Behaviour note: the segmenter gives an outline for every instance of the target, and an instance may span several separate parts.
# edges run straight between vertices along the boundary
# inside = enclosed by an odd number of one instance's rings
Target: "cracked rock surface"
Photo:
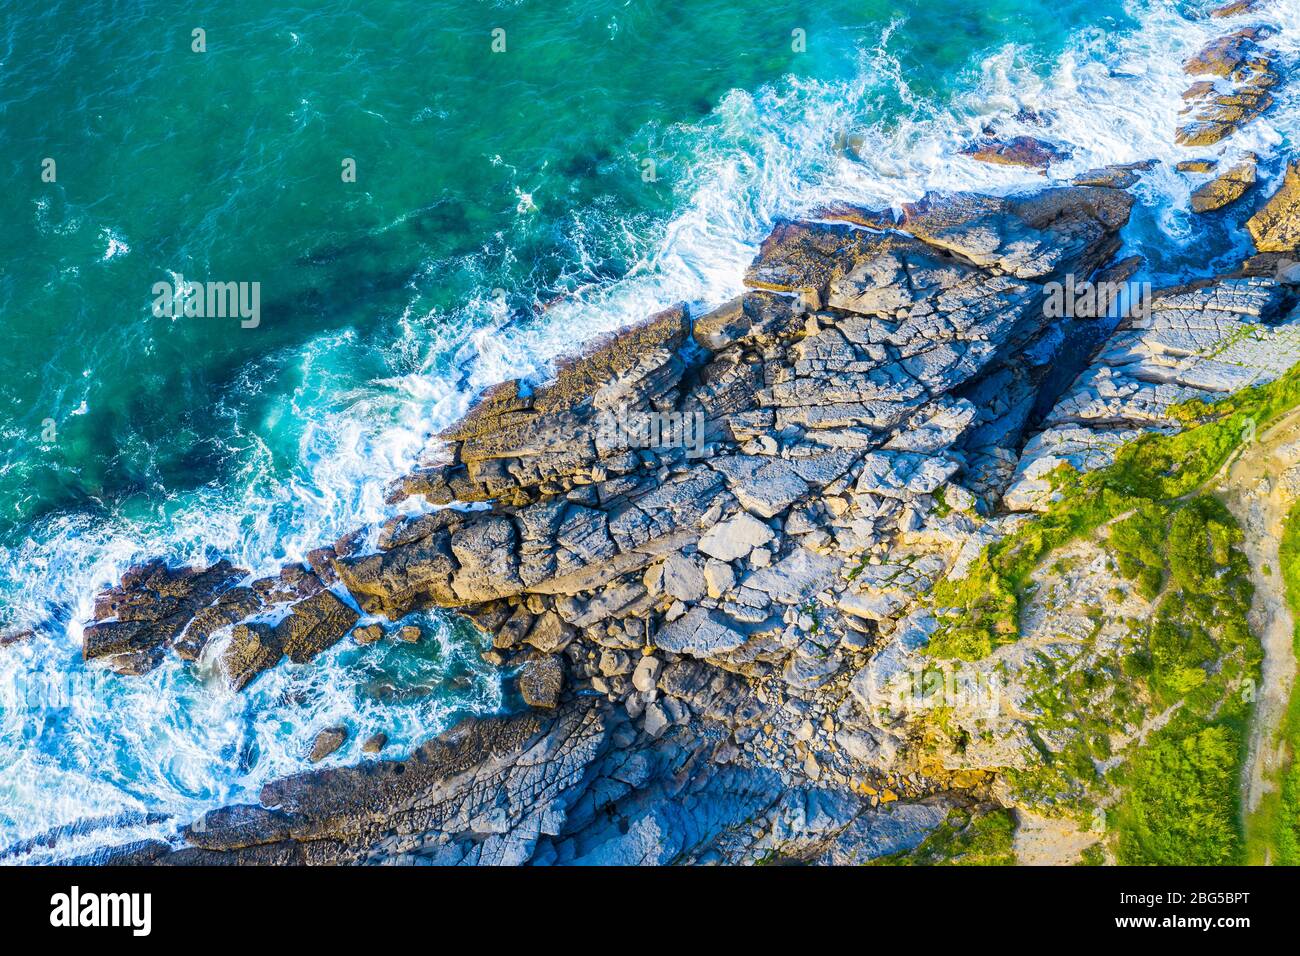
[[[1064,346],[1073,321],[1047,317],[1047,283],[1111,274],[1133,201],[1120,187],[1075,185],[1015,198],[932,195],[893,214],[843,206],[775,227],[748,271],[745,294],[703,315],[669,308],[559,364],[548,384],[505,382],[484,393],[431,460],[389,490],[414,511],[352,534],[258,581],[227,564],[173,570],[160,561],[133,570],[99,599],[84,651],[128,673],[155,666],[169,646],[188,661],[211,654],[236,689],[287,658],[302,666],[347,635],[368,644],[417,609],[450,608],[492,636],[491,659],[509,670],[527,710],[464,722],[402,759],[312,770],[266,785],[257,804],[216,809],[168,843],[151,842],[108,850],[97,861],[167,863],[627,863],[860,862],[917,846],[955,808],[992,800],[993,769],[1021,760],[1013,732],[960,760],[916,763],[905,722],[886,718],[867,684],[901,674],[937,626],[921,600],[938,579],[962,572],[980,551],[1047,495],[1045,474],[1062,461],[1091,468],[1143,429],[1174,427],[1165,411],[1186,398],[1221,395],[1281,373],[1300,356],[1288,285],[1257,270],[1159,293],[1150,317],[1127,320],[1085,371]],[[647,442],[610,421],[702,422],[699,442]],[[1063,374],[1074,381],[1032,437],[1033,411]],[[1132,182],[1121,169],[1096,181]]]

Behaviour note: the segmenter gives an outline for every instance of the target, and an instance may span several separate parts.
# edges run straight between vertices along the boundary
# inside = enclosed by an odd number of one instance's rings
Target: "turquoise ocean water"
[[[961,160],[955,150],[987,125],[1055,140],[1075,150],[1053,179],[1106,163],[1202,155],[1172,146],[1185,57],[1224,28],[1193,16],[1209,4],[1096,0],[954,2],[651,0],[397,0],[284,4],[0,0],[0,628],[38,626],[38,638],[0,651],[0,847],[84,820],[105,821],[64,845],[167,833],[176,818],[252,794],[266,779],[296,770],[316,730],[343,721],[356,732],[335,760],[350,761],[367,732],[388,731],[397,753],[461,715],[505,705],[472,631],[441,616],[425,622],[434,639],[416,648],[340,646],[308,666],[281,666],[238,696],[174,659],[141,679],[85,669],[78,650],[94,592],[145,555],[199,563],[223,556],[261,573],[386,512],[381,490],[427,451],[429,435],[458,416],[476,391],[512,374],[544,375],[554,355],[678,300],[708,306],[736,293],[742,270],[773,220],[841,199],[880,207],[918,198],[926,189],[1023,190],[1044,184],[1039,175]],[[1207,225],[1191,221],[1185,180],[1161,170],[1145,180],[1129,241],[1159,280],[1206,270]],[[153,284],[176,278],[261,283],[261,323],[152,315]],[[1279,156],[1295,134],[1293,101],[1282,104],[1228,147]],[[1270,42],[1295,45],[1300,0],[1278,0],[1263,19],[1292,29]],[[355,183],[340,176],[344,159],[356,161]],[[194,28],[205,31],[206,51],[192,51]]]

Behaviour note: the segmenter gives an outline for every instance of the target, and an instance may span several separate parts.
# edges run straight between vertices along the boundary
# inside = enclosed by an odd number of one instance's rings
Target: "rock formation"
[[[863,718],[849,684],[918,594],[942,575],[1011,479],[1022,434],[1064,339],[1043,306],[1045,283],[1098,272],[1116,253],[1132,199],[1112,187],[1062,187],[1027,198],[929,197],[893,216],[855,208],[828,209],[818,221],[782,223],[762,246],[742,297],[697,318],[675,307],[564,362],[544,386],[512,381],[489,391],[446,435],[443,457],[397,484],[393,500],[419,495],[436,509],[402,517],[316,553],[313,564],[245,584],[229,565],[173,571],[158,563],[130,573],[100,600],[86,655],[119,648],[99,637],[144,620],[150,665],[169,643],[187,658],[210,652],[235,688],[286,656],[300,664],[354,630],[363,644],[383,634],[361,614],[397,621],[414,609],[455,608],[493,636],[494,658],[513,668],[529,714],[466,724],[409,761],[318,772],[269,786],[259,807],[218,811],[185,836],[191,849],[128,848],[128,858],[363,861],[412,858],[450,861],[755,859],[770,851],[799,858],[862,855],[860,843],[905,850],[944,818],[954,780],[894,775],[887,759],[902,744]],[[647,443],[608,424],[650,414],[703,420],[703,447]],[[340,728],[317,739],[313,760],[345,745]],[[770,813],[773,827],[758,840],[743,822]],[[675,807],[684,786],[696,802]]]
[[[1211,179],[1192,192],[1191,199],[1192,211],[1199,213],[1214,211],[1230,205],[1238,200],[1254,185],[1256,178],[1257,157],[1250,153],[1245,160]]]
[[[1272,34],[1269,28],[1257,26],[1241,29],[1212,41],[1184,65],[1188,75],[1215,78],[1198,80],[1183,95],[1188,104],[1184,111],[1190,118],[1176,131],[1176,142],[1187,146],[1209,146],[1218,143],[1271,108],[1275,100],[1269,90],[1279,85],[1280,76],[1273,68],[1273,54],[1258,43]]]
[[[747,271],[745,294],[705,314],[674,306],[559,363],[548,382],[507,381],[483,393],[466,416],[442,434],[437,457],[393,485],[388,499],[408,512],[349,536],[257,581],[224,561],[203,570],[149,562],[98,597],[84,653],[127,675],[157,667],[169,646],[184,660],[211,659],[235,689],[285,659],[302,666],[350,633],[358,645],[411,633],[403,618],[415,611],[454,609],[492,637],[487,657],[513,676],[524,711],[462,723],[403,758],[316,769],[265,786],[259,804],[213,810],[169,843],[145,842],[97,854],[97,863],[617,863],[860,862],[915,847],[957,808],[1016,804],[1010,775],[1069,745],[1063,730],[1034,725],[1036,687],[1011,693],[1011,714],[984,724],[953,718],[939,746],[890,694],[927,665],[924,649],[952,612],[925,599],[940,581],[961,581],[984,551],[1051,503],[1053,471],[1097,469],[1139,434],[1183,427],[1170,408],[1191,399],[1214,400],[1282,375],[1300,359],[1295,253],[1300,229],[1296,167],[1248,225],[1260,253],[1232,273],[1164,290],[1112,328],[1087,317],[1054,318],[1046,306],[1051,283],[1126,280],[1139,263],[1115,260],[1143,163],[1086,172],[1069,185],[1018,198],[930,195],[895,214],[844,206],[776,226]],[[1024,610],[1028,640],[1011,641],[972,666],[976,678],[1031,671],[1044,659],[1070,673],[1117,665],[1125,636],[1117,618],[1090,612],[1108,602],[1135,618],[1152,612],[1140,595],[1116,592],[1094,543],[1079,542],[1067,556],[1092,572],[1038,574]],[[1261,29],[1242,29],[1211,44],[1186,66],[1197,77],[1180,143],[1214,144],[1269,107],[1275,76]],[[976,144],[974,158],[1045,168],[1064,151],[1030,138]],[[1236,203],[1255,180],[1254,164],[1234,167],[1196,192],[1200,211]],[[383,750],[383,733],[355,745],[346,727],[327,727],[314,742],[311,761]],[[1085,635],[1096,646],[1085,659],[1069,656]],[[1230,17],[1252,6],[1237,2],[1214,14]],[[1123,724],[1125,740],[1151,729]]]

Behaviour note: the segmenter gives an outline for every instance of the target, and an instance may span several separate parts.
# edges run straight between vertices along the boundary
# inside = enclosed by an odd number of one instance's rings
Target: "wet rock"
[[[250,587],[261,599],[263,604],[268,605],[298,601],[316,594],[324,588],[319,578],[304,565],[294,563],[283,566],[278,575],[254,580]]]
[[[419,748],[405,761],[369,761],[357,767],[312,770],[263,787],[260,805],[233,807],[207,814],[202,827],[186,830],[187,846],[177,850],[158,848],[147,861],[182,864],[240,863],[270,865],[307,864],[415,863],[506,865],[525,863],[549,836],[560,831],[596,762],[607,748],[608,733],[604,714],[588,700],[553,713],[533,711],[512,717],[465,721]],[[106,862],[129,859],[127,847],[107,854]]]
[[[382,639],[384,635],[382,627],[376,623],[355,628],[353,632],[353,638],[357,644],[366,645],[374,643]]]
[[[320,592],[294,605],[289,614],[275,628],[276,639],[285,654],[295,663],[305,663],[340,640],[355,625],[359,615],[328,590]]]
[[[1242,162],[1234,166],[1198,188],[1191,194],[1191,205],[1194,212],[1203,213],[1223,208],[1235,202],[1243,196],[1256,180],[1257,157],[1251,154]]]
[[[1142,162],[1109,166],[1086,171],[1074,177],[1070,182],[1073,186],[1094,186],[1121,189],[1130,188],[1140,180],[1140,174],[1155,167],[1155,161],[1144,161]]]
[[[273,628],[265,623],[236,624],[229,641],[218,658],[219,667],[228,684],[236,691],[241,690],[261,673],[278,663],[285,653]]]
[[[1051,164],[1068,158],[1071,152],[1043,140],[1028,136],[1018,136],[1005,140],[985,139],[968,145],[961,150],[962,155],[987,163],[1025,167],[1045,172]]]
[[[83,637],[83,656],[86,661],[105,658],[110,668],[123,673],[139,674],[153,669],[161,660],[164,651],[201,609],[216,600],[220,593],[246,575],[224,560],[206,569],[170,568],[160,559],[131,569],[124,575],[120,584],[97,595],[95,602],[95,622],[85,629]]]
[[[398,629],[397,635],[400,640],[406,643],[419,643],[422,638],[422,631],[418,626],[412,625],[407,625]]]
[[[1184,65],[1185,72],[1192,75],[1209,75],[1229,77],[1253,66],[1258,69],[1267,68],[1268,57],[1255,42],[1252,33],[1243,30],[1211,41],[1197,54],[1187,60]]]
[[[334,585],[338,579],[334,567],[334,561],[338,555],[334,548],[328,546],[309,551],[306,556],[307,564],[320,581],[326,586]]]
[[[1264,5],[1265,0],[1230,0],[1232,1],[1213,9],[1209,13],[1210,18],[1229,18],[1253,12]]]
[[[264,598],[250,587],[234,587],[220,595],[215,603],[197,612],[192,620],[173,644],[175,652],[184,660],[197,660],[215,632],[256,614],[264,608]]]
[[[382,732],[377,732],[368,738],[362,745],[362,752],[368,754],[378,754],[386,747],[388,740],[388,736]]]
[[[0,634],[0,647],[5,647],[12,646],[30,639],[35,636],[35,632],[32,628],[10,630]]]
[[[1270,68],[1271,54],[1256,43],[1265,33],[1261,28],[1247,28],[1213,41],[1184,65],[1187,73],[1195,75],[1211,75],[1225,78],[1218,85],[1210,81],[1197,82],[1183,94],[1189,105],[1183,112],[1192,114],[1191,120],[1177,128],[1175,139],[1182,146],[1209,146],[1221,141],[1271,108],[1274,101],[1268,90],[1277,84],[1279,76]]]
[[[346,741],[348,737],[348,730],[342,726],[324,729],[315,738],[308,758],[311,763],[319,762],[337,751]]]

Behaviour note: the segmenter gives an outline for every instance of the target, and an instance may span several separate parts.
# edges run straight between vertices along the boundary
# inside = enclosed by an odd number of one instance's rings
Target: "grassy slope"
[[[1104,728],[1080,727],[1073,750],[1045,758],[1042,769],[1010,775],[1021,793],[1058,794],[1074,786],[1077,811],[1108,786],[1118,786],[1121,798],[1106,820],[1118,861],[1125,863],[1227,863],[1246,859],[1239,822],[1239,778],[1251,703],[1235,690],[1243,678],[1258,678],[1259,646],[1245,625],[1251,591],[1244,557],[1233,545],[1241,536],[1233,518],[1216,499],[1196,492],[1218,473],[1246,436],[1263,431],[1273,419],[1300,402],[1299,368],[1270,385],[1249,389],[1213,406],[1194,402],[1175,411],[1188,427],[1176,435],[1149,434],[1123,448],[1112,466],[1083,476],[1063,467],[1057,478],[1058,499],[1044,515],[988,549],[966,579],[940,582],[933,593],[935,607],[958,608],[931,640],[931,655],[974,660],[1019,637],[1019,608],[1031,572],[1054,550],[1126,514],[1106,534],[1122,574],[1157,604],[1152,620],[1133,623],[1133,646],[1119,674],[1104,675],[1126,694],[1137,694],[1153,708],[1185,701],[1166,726],[1154,734],[1105,780],[1098,780],[1093,760],[1106,757]],[[1300,801],[1300,776],[1292,766],[1280,799],[1290,810],[1278,817],[1292,822],[1278,837],[1279,853],[1296,853],[1295,807]],[[1283,571],[1300,578],[1297,541],[1292,542]],[[1086,724],[1087,715],[1065,712],[1061,718]]]
[[[914,849],[872,861],[873,865],[912,866],[950,865],[961,866],[990,865],[1012,865],[1016,862],[1013,844],[1014,832],[1014,821],[1009,811],[998,808],[974,813],[961,810],[952,810],[943,824]]]

